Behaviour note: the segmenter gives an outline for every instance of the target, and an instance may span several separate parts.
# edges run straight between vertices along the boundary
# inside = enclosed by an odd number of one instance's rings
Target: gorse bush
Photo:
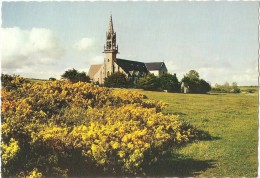
[[[25,83],[29,83],[29,80],[27,79],[25,79],[17,75],[13,75],[13,76],[7,74],[3,74],[2,72],[1,77],[1,84],[4,88],[5,87],[6,90],[10,90],[18,88],[20,86]]]
[[[197,138],[197,131],[192,127],[187,126],[178,119],[178,116],[172,115],[164,115],[160,112],[166,105],[162,103],[145,99],[145,96],[136,92],[132,92],[121,90],[112,90],[81,82],[77,83],[54,81],[27,83],[20,82],[16,77],[10,82],[17,86],[7,89],[5,85],[2,88],[2,141],[1,145],[2,151],[2,176],[32,177],[51,176],[82,176],[101,175],[106,173],[119,175],[121,174],[125,175],[146,174],[142,167],[146,164],[152,164],[159,158],[163,151],[166,151],[177,145],[189,142]]]

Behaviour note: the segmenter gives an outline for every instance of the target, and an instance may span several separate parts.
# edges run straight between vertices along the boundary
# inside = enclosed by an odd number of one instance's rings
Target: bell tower
[[[115,68],[114,65],[116,59],[116,55],[118,52],[118,47],[116,43],[116,34],[114,31],[113,26],[112,15],[110,15],[110,18],[108,30],[106,33],[106,43],[104,46],[104,52],[102,53],[105,53],[104,66],[104,75],[103,75],[105,78],[114,73]]]

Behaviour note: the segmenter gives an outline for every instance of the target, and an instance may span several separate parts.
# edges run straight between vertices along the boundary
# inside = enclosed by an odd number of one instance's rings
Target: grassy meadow
[[[257,161],[258,127],[258,96],[257,87],[242,87],[242,94],[188,94],[168,93],[145,91],[140,91],[150,99],[161,100],[169,104],[163,113],[178,114],[180,118],[188,122],[199,129],[209,133],[212,139],[210,139],[186,145],[177,150],[173,150],[175,156],[166,156],[164,161],[160,163],[150,170],[152,175],[169,176],[175,175],[176,176],[222,176],[235,177],[240,176],[253,177],[257,177]],[[254,92],[246,92],[249,88],[254,90]]]

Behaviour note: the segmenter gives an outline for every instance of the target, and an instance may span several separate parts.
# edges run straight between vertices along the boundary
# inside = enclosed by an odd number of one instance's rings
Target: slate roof
[[[128,60],[116,58],[116,61],[115,61],[117,65],[123,69],[126,73],[129,73],[129,71],[138,71],[142,73],[148,73],[148,71],[145,64],[141,62]]]
[[[102,64],[94,64],[96,65],[91,65],[89,71],[88,76],[89,74],[90,79],[93,79],[95,74],[97,73],[102,66]]]
[[[146,66],[149,71],[154,70],[160,70],[163,65],[165,65],[164,62],[152,62],[150,63],[145,63]]]

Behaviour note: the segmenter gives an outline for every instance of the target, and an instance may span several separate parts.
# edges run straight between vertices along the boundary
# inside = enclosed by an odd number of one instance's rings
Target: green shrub
[[[143,90],[157,91],[162,90],[161,85],[160,79],[156,76],[153,75],[153,74],[149,74],[143,78],[140,78],[137,83],[136,86],[138,88],[145,89]]]
[[[120,72],[116,72],[112,74],[106,78],[105,77],[104,85],[105,87],[118,88],[127,88],[129,85],[129,83],[126,77],[126,75]]]
[[[238,88],[237,83],[233,82],[231,86],[230,86],[228,82],[227,82],[222,85],[216,84],[214,88],[213,87],[212,92],[217,93],[239,93],[242,91]]]
[[[254,93],[258,90],[254,89],[247,89],[246,92],[250,93]]]
[[[190,71],[190,72],[185,75],[181,81],[182,82],[187,86],[189,87],[189,92],[192,93],[206,93],[210,91],[211,89],[211,88],[210,84],[203,79],[200,79],[199,77],[199,73],[197,71],[193,70]]]
[[[160,88],[164,90],[167,90],[169,92],[179,92],[180,90],[180,84],[177,77],[175,76],[177,75],[171,75],[173,74],[166,73],[159,77],[160,83],[161,84]]]
[[[56,81],[56,78],[50,77],[52,78],[49,78],[50,81]]]

